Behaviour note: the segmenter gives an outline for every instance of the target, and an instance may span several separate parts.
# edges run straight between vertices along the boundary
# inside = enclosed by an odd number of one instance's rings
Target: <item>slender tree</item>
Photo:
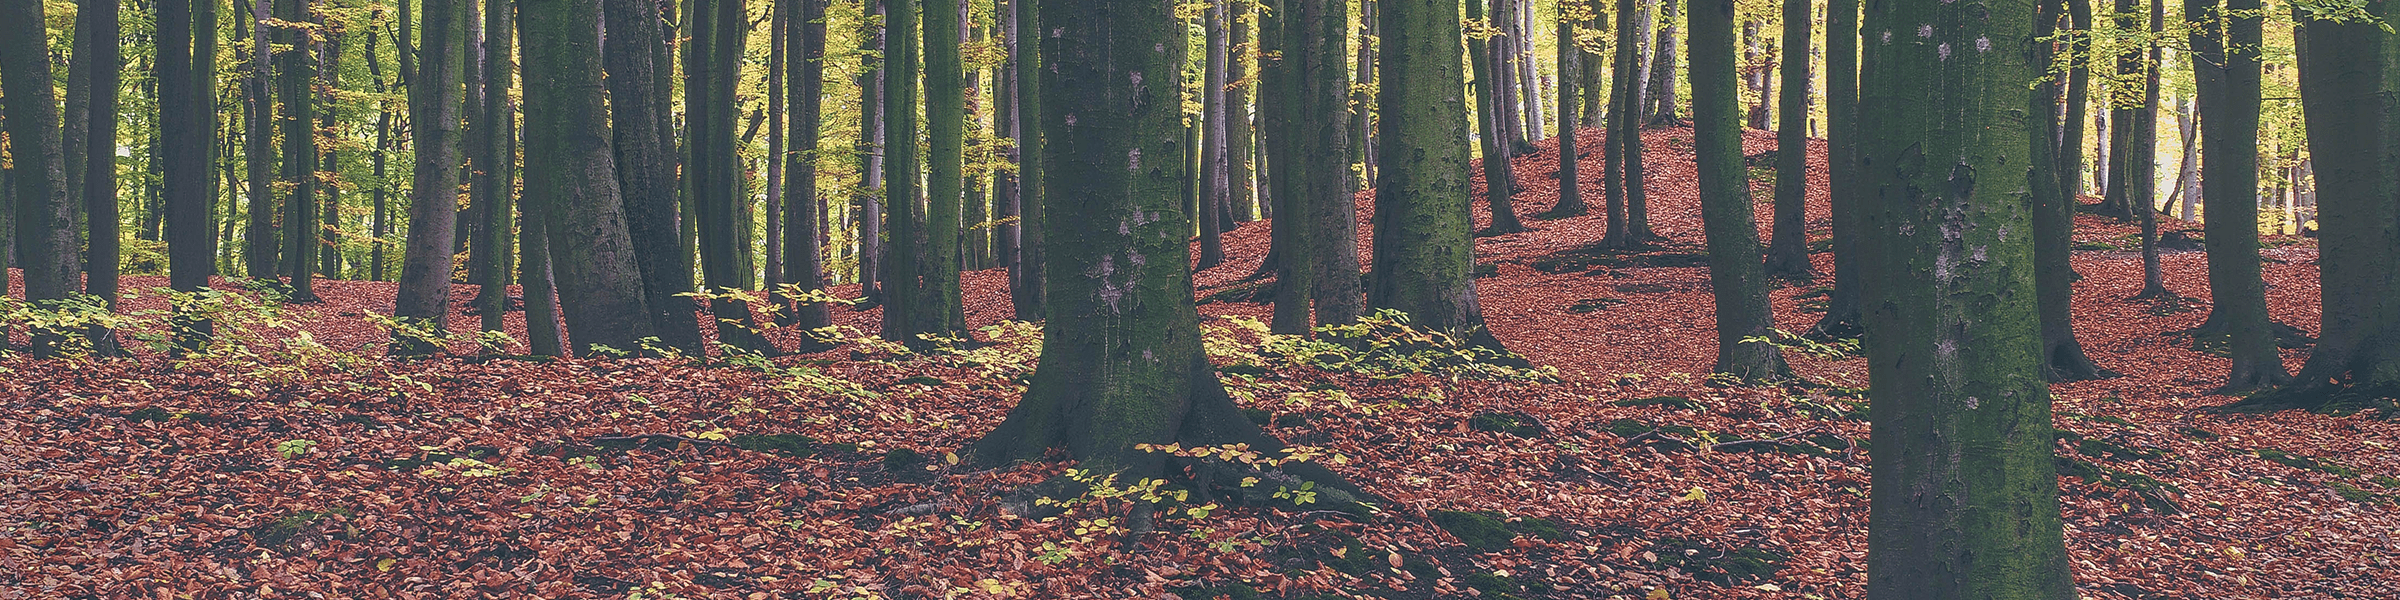
[[[1510,145],[1510,155],[1531,154],[1533,148],[1527,136],[1521,62],[1527,59],[1525,52],[1527,36],[1518,26],[1519,5],[1529,0],[1492,0],[1490,21],[1497,30],[1493,59],[1499,75],[1493,80],[1498,86],[1496,100],[1500,108],[1496,115]]]
[[[77,267],[79,271],[86,267],[80,251],[85,247],[88,224],[84,201],[84,180],[89,171],[87,159],[89,155],[93,73],[90,67],[93,61],[93,11],[77,10],[75,15],[69,41],[66,82],[63,97],[63,115],[61,124],[62,148],[66,178],[65,183],[72,216],[72,226],[78,250]]]
[[[965,332],[960,284],[961,206],[963,199],[963,127],[965,123],[963,75],[958,46],[953,41],[960,24],[955,4],[964,0],[941,0],[923,6],[924,32],[944,32],[940,35],[926,34],[923,55],[926,132],[929,141],[926,169],[926,200],[919,224],[923,242],[918,272],[923,282],[917,292],[926,303],[915,315],[918,333],[959,335]]]
[[[1609,118],[1609,131],[1605,143],[1610,146],[1616,158],[1605,170],[1613,171],[1608,210],[1611,223],[1622,223],[1622,229],[1613,229],[1617,247],[1630,247],[1666,240],[1653,231],[1649,223],[1647,201],[1646,171],[1640,119],[1618,117]],[[1623,75],[1638,72],[1638,49],[1620,43],[1612,68],[1620,74],[1612,92],[1611,116],[1639,115],[1641,109],[1640,83]],[[1621,21],[1616,31],[1619,39],[1632,39],[1637,36],[1634,24]],[[1631,0],[1618,0],[1618,12],[1624,14],[1633,11]]]
[[[84,292],[104,303],[110,310],[118,309],[122,242],[117,178],[118,112],[122,57],[119,3],[115,0],[87,0],[78,12],[90,12],[89,65],[91,84],[99,91],[88,101],[88,147],[69,150],[86,155],[82,199],[88,227]],[[113,331],[102,327],[92,327],[86,334],[97,353],[122,354]],[[197,186],[202,194],[206,192],[206,166],[203,161]],[[206,141],[194,140],[195,151],[206,149]],[[169,55],[160,61],[179,59]]]
[[[1373,225],[1373,280],[1369,293],[1371,305],[1406,312],[1420,326],[1463,333],[1477,344],[1496,349],[1501,345],[1484,326],[1473,275],[1474,261],[1469,211],[1468,158],[1461,35],[1458,3],[1433,0],[1386,0],[1381,17],[1385,75],[1378,102],[1382,112],[1378,142],[1387,167],[1378,174]]]
[[[1230,203],[1230,180],[1226,158],[1227,96],[1229,50],[1226,0],[1210,3],[1203,17],[1205,48],[1201,93],[1203,126],[1200,159],[1201,211],[1194,217],[1200,227],[1200,252],[1195,269],[1204,270],[1223,264],[1226,259],[1220,219],[1214,218],[1220,206]],[[1362,39],[1360,52],[1362,62],[1372,56],[1368,46]],[[1360,110],[1355,118],[1363,120],[1365,111]],[[1373,0],[1361,0],[1370,6]]]
[[[1582,52],[1574,42],[1576,38],[1575,23],[1580,18],[1571,18],[1574,9],[1582,8],[1570,0],[1560,0],[1557,5],[1556,34],[1556,66],[1561,74],[1557,87],[1558,100],[1557,121],[1560,132],[1557,144],[1557,163],[1558,200],[1551,210],[1543,214],[1542,218],[1558,218],[1588,213],[1582,198],[1578,166],[1581,154],[1577,149],[1578,109],[1582,104],[1578,96],[1577,79],[1562,75],[1580,69],[1579,59]]]
[[[510,249],[516,156],[511,152],[515,119],[508,93],[514,76],[513,57],[515,28],[513,0],[486,0],[484,15],[482,87],[479,124],[484,132],[476,136],[472,159],[476,172],[472,183],[481,221],[471,254],[480,265],[477,295],[474,300],[482,331],[503,331],[508,285],[510,279]]]
[[[857,251],[861,289],[868,303],[861,307],[880,303],[884,295],[884,273],[887,268],[883,240],[888,233],[882,199],[889,191],[884,184],[886,150],[883,143],[888,123],[880,111],[888,101],[884,99],[885,47],[884,33],[889,29],[884,0],[865,0],[874,21],[885,22],[886,28],[867,27],[860,35],[861,66],[856,81],[861,93],[859,105],[860,121],[859,158],[863,193],[856,199],[858,220]],[[893,316],[887,312],[885,323]]]
[[[67,298],[72,291],[78,265],[72,198],[67,194],[63,140],[46,43],[44,8],[41,0],[0,0],[0,102],[5,102],[5,122],[13,164],[10,178],[16,185],[16,229],[25,300],[37,307],[50,307]],[[34,340],[36,353],[56,353],[58,340],[47,337]]]
[[[541,214],[549,241],[549,264],[555,274],[572,350],[579,354],[594,353],[599,346],[631,351],[654,333],[619,192],[604,109],[600,39],[600,0],[524,0],[524,47],[529,212]]]
[[[460,156],[459,137],[464,46],[463,11],[459,0],[424,0],[422,47],[417,49],[414,73],[409,82],[410,126],[414,140],[414,163],[411,213],[401,279],[396,297],[395,316],[416,326],[446,332],[446,315],[455,236]],[[403,355],[430,354],[438,349],[405,336],[395,336],[392,352]]]
[[[2257,124],[2260,118],[2262,69],[2259,51],[2263,28],[2257,0],[2185,0],[2186,22],[2200,25],[2190,35],[2200,114],[2201,187],[2207,218],[2204,223],[2213,311],[2196,335],[2225,335],[2232,359],[2225,391],[2243,391],[2273,386],[2288,380],[2266,305],[2257,240]]]
[[[1043,136],[1039,125],[1041,117],[1041,87],[1038,83],[1041,60],[1046,51],[1036,34],[1021,38],[1012,37],[1010,43],[1015,52],[1011,66],[1019,76],[1014,80],[1016,97],[1016,122],[1021,130],[1018,139],[1017,197],[1020,207],[1020,246],[1012,277],[1011,297],[1016,319],[1034,320],[1046,317],[1047,278],[1046,199],[1043,188]],[[1038,0],[1013,0],[1017,32],[1040,32]]]
[[[1775,323],[1768,300],[1768,281],[1761,261],[1752,204],[1742,157],[1733,34],[1734,0],[1696,0],[1689,8],[1689,20],[1695,156],[1717,324],[1718,357],[1713,370],[1752,382],[1786,378],[1790,372],[1777,346],[1754,341],[1769,334]]]
[[[784,223],[790,231],[782,240],[785,245],[782,280],[804,291],[818,291],[824,288],[823,244],[818,224],[823,205],[819,196],[816,151],[821,133],[823,78],[826,40],[824,0],[796,0],[797,14],[790,19],[788,79],[791,91],[792,149],[787,152],[786,189],[784,196]],[[829,307],[822,302],[803,302],[793,306],[791,323],[808,330],[830,325]]]
[[[1513,207],[1513,199],[1517,186],[1509,145],[1502,138],[1500,108],[1494,97],[1500,92],[1495,80],[1499,70],[1494,65],[1496,53],[1493,49],[1499,45],[1495,32],[1487,28],[1469,39],[1467,51],[1472,75],[1482,172],[1486,185],[1486,202],[1491,215],[1491,225],[1478,235],[1502,235],[1521,232],[1525,230]],[[1472,22],[1486,22],[1485,0],[1468,0],[1465,4],[1468,20]]]
[[[1651,127],[1678,126],[1685,124],[1679,115],[1676,90],[1677,30],[1679,0],[1663,0],[1664,13],[1657,38],[1657,49],[1653,54],[1644,96],[1646,100],[1641,110],[1641,119]],[[1828,0],[1834,4],[1854,0]]]
[[[1047,99],[1041,119],[1046,182],[1058,209],[1046,224],[1058,246],[1048,259],[1055,278],[1040,363],[1022,400],[998,427],[975,443],[968,454],[972,463],[986,465],[1040,459],[1057,447],[1094,473],[1117,473],[1120,482],[1177,476],[1184,459],[1141,449],[1142,444],[1197,446],[1242,443],[1271,456],[1283,446],[1242,417],[1205,360],[1191,294],[1187,215],[1178,210],[1183,160],[1177,78],[1188,44],[1170,3],[1107,0],[1046,0],[1041,5],[1046,63],[1037,73]],[[1301,462],[1264,473],[1241,467],[1202,469],[1199,484],[1240,484],[1242,477],[1260,477],[1263,485],[1296,488],[1313,481],[1321,503],[1350,509],[1362,496],[1358,489],[1315,463]],[[1062,478],[1018,496],[1057,495],[1078,484]],[[1302,19],[1334,2],[1300,1]]]
[[[2085,353],[2072,328],[2072,285],[2076,276],[2071,264],[2073,214],[2078,202],[2070,184],[2080,169],[2081,111],[2076,108],[2084,102],[2084,85],[2070,77],[2042,79],[2039,92],[2029,96],[2028,114],[2035,116],[2031,123],[2033,178],[2028,184],[2034,204],[2033,225],[2037,302],[2041,325],[2045,376],[2054,381],[2074,381],[2100,378],[2105,374]],[[2036,37],[2050,39],[2068,6],[2064,0],[2042,0],[2036,8]],[[2052,59],[2052,45],[2044,43],[2035,46],[2035,59],[2047,65]],[[2080,21],[2089,22],[2088,9]]]
[[[2390,92],[2400,81],[2400,43],[2378,25],[2400,17],[2400,5],[2388,0],[2372,0],[2362,7],[2379,20],[2304,20],[2299,46],[2301,93],[2318,192],[2322,334],[2296,378],[2287,385],[2234,404],[2231,409],[2252,410],[2320,407],[2347,396],[2388,398],[2400,384],[2400,290],[2400,209],[2391,199],[2400,188],[2400,146],[2389,138],[2400,125],[2395,119],[2395,101]],[[2211,204],[2209,222],[2222,219]]]
[[[1860,238],[1868,233],[1861,229],[1862,210],[1869,200],[1861,184],[1864,176],[1857,159],[1863,132],[1858,119],[1860,48],[1860,0],[1830,0],[1827,7],[1825,35],[1828,195],[1834,257],[1834,282],[1828,296],[1826,312],[1812,330],[1819,337],[1852,338],[1861,333],[1862,260]]]
[[[1251,165],[1256,136],[1252,124],[1252,93],[1256,86],[1249,67],[1256,56],[1256,45],[1251,32],[1256,20],[1256,0],[1228,0],[1232,15],[1227,19],[1230,27],[1227,100],[1229,104],[1227,119],[1228,178],[1230,182],[1231,211],[1236,222],[1248,222],[1258,219],[1256,204],[1258,196],[1253,179],[1256,172]]]
[[[278,211],[270,173],[275,156],[272,141],[272,126],[275,101],[268,91],[273,78],[270,66],[272,52],[268,24],[272,23],[268,0],[253,0],[249,17],[253,24],[251,62],[245,85],[248,104],[246,108],[245,154],[248,184],[245,274],[252,279],[272,279],[278,276],[279,241],[275,223]],[[400,11],[400,36],[395,40],[401,49],[398,54],[404,62],[411,60],[407,38],[410,18],[407,1],[403,0]],[[402,80],[409,79],[404,68]]]
[[[922,315],[935,305],[924,301],[924,217],[918,201],[919,159],[912,147],[920,132],[917,115],[919,58],[918,27],[918,0],[887,0],[883,36],[885,45],[882,125],[887,142],[884,157],[884,201],[887,211],[888,238],[891,242],[884,270],[889,274],[883,285],[882,337],[893,342],[917,343],[929,317]]]
[[[720,296],[709,300],[709,311],[715,317],[717,338],[720,342],[749,352],[772,353],[775,348],[763,338],[747,301],[720,297],[746,288],[750,264],[743,250],[746,198],[738,149],[736,93],[748,21],[744,0],[690,0],[689,40],[683,53],[685,105],[687,125],[685,184],[692,200],[692,225],[696,230],[704,288]],[[567,263],[554,228],[552,250],[553,270],[560,270]]]
[[[1813,22],[1810,0],[1783,0],[1781,56],[1790,57],[1780,65],[1781,91],[1777,103],[1777,149],[1771,237],[1766,252],[1765,265],[1767,275],[1802,280],[1812,279],[1815,273],[1808,251],[1806,211],[1807,202],[1809,95],[1811,74],[1809,56]]]
[[[2122,189],[2128,206],[2138,206],[2143,239],[2144,288],[2136,297],[2161,300],[2179,297],[2164,285],[2158,249],[2158,219],[2160,210],[2156,203],[2155,163],[2161,80],[2159,65],[2163,52],[2162,47],[2154,42],[2148,44],[2147,61],[2138,56],[2134,60],[2138,77],[2143,81],[2142,94],[2137,106],[2118,120],[2129,121],[2125,137],[2132,138],[2113,162],[2119,166],[2110,184]],[[2149,0],[2149,31],[2152,36],[2161,35],[2164,25],[2164,0]],[[2125,5],[2130,0],[2119,0],[2120,11],[2136,9]]]
[[[318,302],[313,290],[313,273],[323,238],[316,204],[319,160],[312,83],[316,77],[317,40],[319,36],[312,0],[278,0],[276,17],[282,25],[277,36],[288,48],[276,57],[278,92],[283,111],[278,115],[284,145],[280,187],[288,192],[282,205],[284,255],[280,273],[290,278],[288,301],[298,303]],[[428,34],[432,33],[428,16]]]
[[[1875,444],[1867,593],[1875,598],[2075,598],[2059,507],[2050,398],[2042,376],[2031,245],[2031,214],[2021,188],[2033,166],[2020,158],[2032,143],[2023,116],[2037,68],[2032,64],[2032,2],[1988,4],[1881,3],[1869,11],[1859,105],[1865,210],[1862,272],[1868,273],[1868,346]]]
[[[160,163],[162,203],[168,215],[162,224],[169,244],[169,272],[171,288],[183,292],[195,292],[207,286],[214,271],[210,200],[204,192],[207,165],[200,149],[213,144],[213,129],[204,126],[212,107],[201,101],[200,84],[214,79],[198,74],[203,66],[213,73],[214,57],[200,57],[193,51],[198,30],[214,34],[213,21],[202,21],[193,9],[211,3],[206,0],[191,2],[167,0],[156,3],[156,76],[159,93]],[[196,351],[206,347],[214,325],[200,315],[180,314],[175,317],[176,342],[182,351]]]
[[[327,138],[319,149],[321,155],[320,170],[312,175],[321,180],[322,202],[315,202],[320,213],[317,219],[321,226],[321,242],[315,267],[322,278],[342,279],[340,266],[342,261],[340,212],[342,187],[337,181],[340,177],[340,136],[337,92],[339,92],[344,30],[337,26],[325,30],[325,39],[321,46],[321,63],[317,70],[318,82],[313,92],[325,110],[317,111],[316,131]]]
[[[1313,303],[1313,319],[1318,325],[1346,324],[1356,321],[1363,312],[1357,241],[1356,175],[1347,159],[1351,144],[1360,143],[1345,126],[1350,96],[1344,70],[1343,26],[1347,19],[1348,7],[1320,6],[1316,0],[1286,4],[1302,14],[1284,28],[1286,52],[1297,52],[1289,95],[1293,135],[1285,154],[1293,167],[1290,196],[1296,210],[1286,217],[1295,223],[1292,260],[1306,263],[1307,300]],[[1399,84],[1380,86],[1385,98]],[[1385,119],[1395,115],[1379,100]],[[1388,66],[1394,58],[1388,53],[1383,63]]]
[[[393,113],[388,102],[380,99],[392,89],[383,74],[377,43],[378,28],[370,27],[367,34],[367,44],[370,50],[366,54],[366,61],[378,100],[377,107],[376,136],[371,160],[374,186],[371,191],[370,256],[370,281],[384,281],[386,238],[389,233],[388,197],[392,186],[388,178],[388,161],[392,148]]]
[[[1363,180],[1372,181],[1375,176],[1376,163],[1373,90],[1377,89],[1376,74],[1379,16],[1377,10],[1378,0],[1357,0],[1359,28],[1354,44],[1356,60],[1351,71],[1355,85],[1351,85],[1353,109],[1349,113],[1352,131],[1352,162],[1356,163],[1359,175]]]

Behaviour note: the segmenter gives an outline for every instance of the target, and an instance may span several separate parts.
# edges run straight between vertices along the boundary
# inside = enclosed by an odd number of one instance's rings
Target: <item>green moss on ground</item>
[[[1554,541],[1564,538],[1563,533],[1555,524],[1543,519],[1529,517],[1511,518],[1494,512],[1434,511],[1431,516],[1435,523],[1470,548],[1480,552],[1490,552],[1510,547],[1516,536],[1523,535]]]

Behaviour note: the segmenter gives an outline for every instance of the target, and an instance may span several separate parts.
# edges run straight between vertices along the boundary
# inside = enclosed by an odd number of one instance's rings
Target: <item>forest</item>
[[[1574,599],[1934,599],[2397,598],[2400,458],[2400,0],[592,0],[0,0],[0,598]]]

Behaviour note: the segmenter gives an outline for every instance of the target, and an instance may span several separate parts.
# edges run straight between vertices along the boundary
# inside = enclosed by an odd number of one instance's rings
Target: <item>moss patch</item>
[[[2105,467],[2094,463],[2060,455],[2056,460],[2057,474],[2077,477],[2104,487],[2132,491],[2152,510],[2166,514],[2178,514],[2184,511],[2168,497],[2170,492],[2177,494],[2183,493],[2179,487],[2147,475]]]
[[[2314,471],[2345,477],[2357,476],[2358,471],[2334,462],[2290,454],[2273,448],[2260,448],[2253,451],[2255,455],[2264,460],[2303,470]]]
[[[1789,557],[1783,553],[1756,547],[1728,549],[1716,547],[1701,541],[1668,538],[1661,540],[1649,550],[1658,556],[1660,566],[1671,566],[1690,574],[1696,579],[1729,586],[1765,578],[1771,576],[1782,568]]]
[[[1508,548],[1518,534],[1549,540],[1563,539],[1563,534],[1555,525],[1547,520],[1529,517],[1512,519],[1494,512],[1434,511],[1431,516],[1435,523],[1470,548],[1480,552],[1488,552]]]
[[[1597,312],[1625,302],[1624,300],[1612,298],[1587,298],[1578,300],[1573,304],[1567,307],[1567,312],[1579,314]]]
[[[817,440],[801,434],[766,434],[762,435],[738,435],[731,438],[731,442],[738,447],[748,450],[771,453],[795,457],[807,457],[815,454]]]
[[[1492,412],[1477,413],[1469,419],[1469,425],[1473,430],[1508,434],[1530,438],[1538,437],[1546,433],[1546,429],[1533,417],[1520,413]]]
[[[1707,406],[1690,398],[1678,396],[1655,396],[1643,398],[1624,399],[1613,401],[1609,404],[1621,407],[1661,406],[1671,408],[1686,410],[1705,410]]]

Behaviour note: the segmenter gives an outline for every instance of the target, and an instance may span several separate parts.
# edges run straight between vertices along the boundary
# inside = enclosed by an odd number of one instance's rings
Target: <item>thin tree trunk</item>
[[[159,168],[161,201],[167,214],[162,225],[169,247],[169,284],[178,292],[198,292],[214,273],[211,204],[204,183],[209,166],[201,149],[213,146],[212,110],[200,85],[213,81],[214,57],[195,53],[196,37],[214,37],[213,6],[206,0],[194,2],[162,0],[156,4],[156,80],[159,102]],[[174,340],[181,351],[198,351],[208,344],[214,324],[198,314],[173,315]]]
[[[370,255],[370,281],[383,281],[385,273],[385,239],[389,232],[388,198],[391,186],[388,176],[388,157],[391,147],[392,112],[387,104],[379,100],[377,106],[376,136],[372,156],[372,166],[375,185],[371,192]],[[388,93],[390,89],[383,75],[379,58],[380,51],[376,42],[377,28],[369,28],[366,62],[378,96]]]
[[[483,133],[477,136],[476,201],[485,205],[477,211],[482,221],[472,256],[481,264],[482,276],[475,302],[482,331],[505,331],[507,285],[510,280],[510,248],[516,157],[512,151],[516,128],[508,91],[514,75],[512,58],[516,29],[514,0],[485,0],[488,4],[485,12],[481,103],[478,107]]]
[[[2111,374],[2099,368],[2086,354],[2073,332],[2072,285],[2076,276],[2071,264],[2073,214],[2077,201],[2069,191],[2078,160],[2068,153],[2080,155],[2081,110],[2068,108],[2066,117],[2060,117],[2061,102],[2070,108],[2083,100],[2084,90],[2070,76],[2066,82],[2052,78],[2041,80],[2039,90],[2029,97],[2028,114],[2036,116],[2032,122],[2029,154],[2033,166],[2028,187],[2033,197],[2034,264],[2043,374],[2050,381],[2077,381],[2101,378]],[[2061,17],[2069,17],[2068,1],[2046,0],[2036,5],[2036,39],[2051,38]],[[2036,44],[2034,57],[2046,64],[2052,57],[2051,44]],[[2079,20],[2088,25],[2088,9]]]
[[[1501,71],[1494,66],[1496,52],[1492,49],[1500,43],[1494,38],[1468,40],[1469,61],[1472,66],[1479,147],[1482,153],[1481,170],[1486,186],[1486,200],[1491,216],[1491,226],[1477,235],[1501,235],[1522,232],[1524,228],[1513,208],[1513,198],[1516,188],[1515,175],[1509,145],[1501,128],[1500,108],[1494,97],[1501,92],[1495,79]],[[1469,0],[1464,3],[1469,21],[1485,21],[1485,0]]]
[[[86,0],[80,10],[90,12],[88,84],[99,91],[88,100],[87,147],[70,151],[80,151],[87,157],[82,192],[88,235],[84,293],[94,296],[113,312],[119,306],[121,246],[120,213],[117,195],[117,136],[122,57],[119,3],[115,0]],[[96,353],[122,354],[112,331],[96,326],[86,333]],[[205,194],[207,169],[205,162],[199,162],[194,191]],[[204,151],[207,141],[194,139],[192,151]],[[161,62],[183,57],[158,57]]]
[[[1018,139],[1019,159],[1017,198],[1020,206],[1020,247],[1011,295],[1015,316],[1019,320],[1034,320],[1047,318],[1048,262],[1047,253],[1047,206],[1049,201],[1045,193],[1044,147],[1041,72],[1045,51],[1040,41],[1039,0],[1013,0],[1017,32],[1030,32],[1022,38],[1012,38],[1011,44],[1015,51],[1012,64],[1019,76],[1015,81],[1017,123],[1021,133]]]
[[[735,293],[748,287],[748,268],[741,242],[745,200],[736,129],[738,109],[735,97],[747,22],[744,0],[692,0],[691,5],[690,39],[683,57],[688,130],[685,178],[689,189],[705,288],[711,294]],[[708,302],[719,342],[747,351],[771,355],[775,349],[760,334],[748,302],[714,297]],[[556,242],[553,246],[554,270],[566,262]]]
[[[1617,231],[1618,247],[1629,247],[1666,240],[1651,229],[1648,216],[1644,147],[1638,119],[1611,118],[1611,130],[1606,140],[1616,151],[1614,193],[1623,197],[1622,210],[1611,207],[1611,220],[1623,222],[1623,228]],[[1613,115],[1633,115],[1639,113],[1639,83],[1624,76],[1637,71],[1635,49],[1620,47],[1612,67],[1618,74],[1615,88],[1623,93],[1613,93],[1615,105],[1610,109]],[[1631,23],[1619,23],[1618,34],[1620,38],[1633,37]],[[1619,0],[1619,12],[1627,12],[1631,5],[1625,0]]]
[[[888,192],[884,177],[888,152],[883,143],[887,121],[880,112],[887,102],[884,98],[884,75],[889,57],[882,57],[884,29],[870,29],[862,33],[860,51],[884,60],[864,59],[856,82],[861,91],[860,108],[860,166],[863,194],[855,201],[858,205],[858,274],[863,295],[870,305],[882,303],[884,288],[885,253],[882,241],[886,233],[882,196]],[[863,0],[870,5],[873,16],[878,19],[885,18],[884,0]]]
[[[289,190],[283,203],[284,257],[280,273],[290,278],[288,301],[296,303],[318,302],[313,290],[313,272],[323,238],[317,203],[317,174],[320,156],[315,137],[314,95],[311,85],[316,76],[315,60],[317,56],[313,23],[313,0],[280,0],[278,19],[287,24],[278,36],[290,47],[278,57],[278,81],[283,111],[280,115],[285,159],[282,171],[283,186]]]
[[[928,318],[918,313],[936,304],[923,301],[924,216],[918,201],[919,161],[913,147],[920,130],[917,116],[919,59],[918,26],[918,0],[885,0],[882,112],[884,132],[884,195],[891,243],[883,289],[882,337],[890,341],[918,344],[917,334],[925,331]]]
[[[790,98],[787,94],[787,46],[790,39],[788,2],[774,1],[769,6],[770,49],[766,70],[767,85],[765,102],[768,137],[765,162],[766,181],[765,234],[766,263],[763,270],[763,287],[768,293],[774,319],[779,322],[790,321],[789,303],[782,297],[779,284],[785,282],[786,218],[786,165],[794,151],[785,136],[785,121]]]
[[[1665,13],[1658,38],[1658,49],[1653,58],[1645,96],[1648,100],[1642,111],[1642,119],[1651,126],[1679,126],[1684,124],[1678,112],[1676,77],[1678,8],[1680,3],[1676,0],[1663,0]]]
[[[1579,157],[1576,140],[1577,123],[1576,110],[1581,104],[1577,91],[1576,80],[1562,75],[1580,69],[1579,60],[1581,52],[1573,42],[1575,35],[1575,25],[1562,6],[1556,22],[1556,66],[1562,74],[1558,82],[1558,124],[1560,131],[1557,144],[1556,178],[1559,198],[1553,208],[1544,214],[1543,218],[1558,218],[1583,214],[1589,212],[1582,199],[1578,169]]]
[[[319,115],[318,129],[334,141],[322,148],[322,167],[317,177],[338,177],[340,172],[339,161],[339,140],[337,92],[340,84],[340,64],[343,32],[339,28],[327,31],[323,49],[323,60],[318,72],[322,96],[321,101],[325,108]],[[322,277],[341,280],[341,230],[340,226],[341,186],[329,182],[324,188],[320,220],[323,239],[317,268]]]
[[[1547,123],[1541,79],[1535,52],[1537,46],[1535,39],[1538,30],[1534,27],[1532,17],[1534,0],[1518,0],[1512,18],[1522,36],[1517,51],[1518,82],[1523,88],[1521,97],[1524,113],[1524,123],[1528,142],[1548,137],[1545,127]]]
[[[1861,331],[1862,261],[1863,211],[1867,202],[1857,157],[1863,135],[1858,111],[1860,60],[1860,0],[1832,0],[1828,3],[1826,20],[1828,201],[1834,254],[1834,282],[1827,301],[1826,313],[1812,329],[1816,336],[1836,339],[1857,337]]]
[[[1776,172],[1771,237],[1766,251],[1765,268],[1768,275],[1806,281],[1813,278],[1815,271],[1808,252],[1806,215],[1809,144],[1807,126],[1809,119],[1810,43],[1812,24],[1810,0],[1783,0],[1782,56],[1791,58],[1782,63],[1779,73],[1782,91],[1778,100]]]
[[[1201,211],[1194,215],[1200,226],[1200,252],[1194,270],[1205,270],[1223,264],[1226,259],[1217,207],[1230,201],[1229,180],[1225,158],[1227,64],[1229,59],[1227,12],[1222,2],[1211,4],[1204,15],[1205,52],[1201,95],[1204,129],[1200,159]],[[1360,53],[1361,66],[1371,62],[1371,51],[1362,39]],[[1356,121],[1363,122],[1366,118],[1363,110],[1356,113]],[[1369,7],[1373,0],[1364,0]],[[1362,81],[1370,81],[1362,75]]]
[[[1713,370],[1747,381],[1768,381],[1787,378],[1791,373],[1776,345],[1743,341],[1769,335],[1775,324],[1768,300],[1768,280],[1759,256],[1756,225],[1743,158],[1734,62],[1733,0],[1694,0],[1689,17],[1693,95],[1694,148],[1717,329],[1717,360]]]
[[[269,66],[271,57],[268,0],[254,0],[249,17],[253,24],[250,75],[245,84],[248,99],[245,159],[248,165],[248,206],[249,221],[246,233],[245,274],[252,279],[271,279],[276,277],[280,245],[275,224],[277,210],[270,172],[274,158],[271,126],[275,104],[268,90],[272,78]],[[410,60],[407,39],[409,18],[408,1],[401,0],[399,55],[404,62]],[[408,78],[404,69],[402,79]]]
[[[1253,127],[1251,94],[1256,87],[1247,64],[1258,54],[1251,30],[1255,21],[1255,3],[1246,1],[1232,2],[1233,14],[1227,19],[1230,26],[1228,77],[1233,86],[1227,90],[1227,126],[1228,178],[1231,183],[1231,212],[1236,222],[1249,222],[1259,219],[1256,203],[1258,196],[1253,178],[1256,172],[1252,167],[1253,148],[1256,136]]]
[[[965,335],[960,282],[961,204],[963,200],[963,146],[964,106],[963,73],[954,33],[961,27],[955,7],[964,0],[939,0],[925,4],[923,29],[926,33],[923,53],[925,113],[928,150],[925,212],[919,221],[923,242],[919,268],[923,283],[917,292],[925,302],[915,316],[918,333]]]
[[[62,147],[66,177],[65,184],[72,215],[72,226],[78,250],[77,270],[81,271],[88,267],[81,253],[87,243],[88,217],[85,204],[84,181],[88,173],[93,75],[89,67],[92,62],[92,11],[78,10],[73,22],[67,67],[68,73],[64,91],[64,113],[61,125]]]
[[[787,153],[789,164],[784,197],[785,225],[791,229],[781,241],[785,244],[783,280],[803,291],[822,291],[825,281],[821,224],[822,200],[819,196],[816,151],[821,133],[823,77],[826,39],[823,0],[798,0],[797,14],[790,18],[788,80],[791,86],[792,149]],[[796,303],[791,323],[805,330],[830,325],[829,305],[821,302]]]
[[[1356,63],[1352,70],[1356,85],[1352,86],[1354,107],[1350,112],[1352,124],[1353,159],[1359,166],[1361,176],[1368,181],[1374,180],[1376,167],[1373,126],[1369,108],[1373,105],[1371,95],[1376,86],[1376,62],[1377,0],[1358,0],[1360,30],[1355,39]]]

